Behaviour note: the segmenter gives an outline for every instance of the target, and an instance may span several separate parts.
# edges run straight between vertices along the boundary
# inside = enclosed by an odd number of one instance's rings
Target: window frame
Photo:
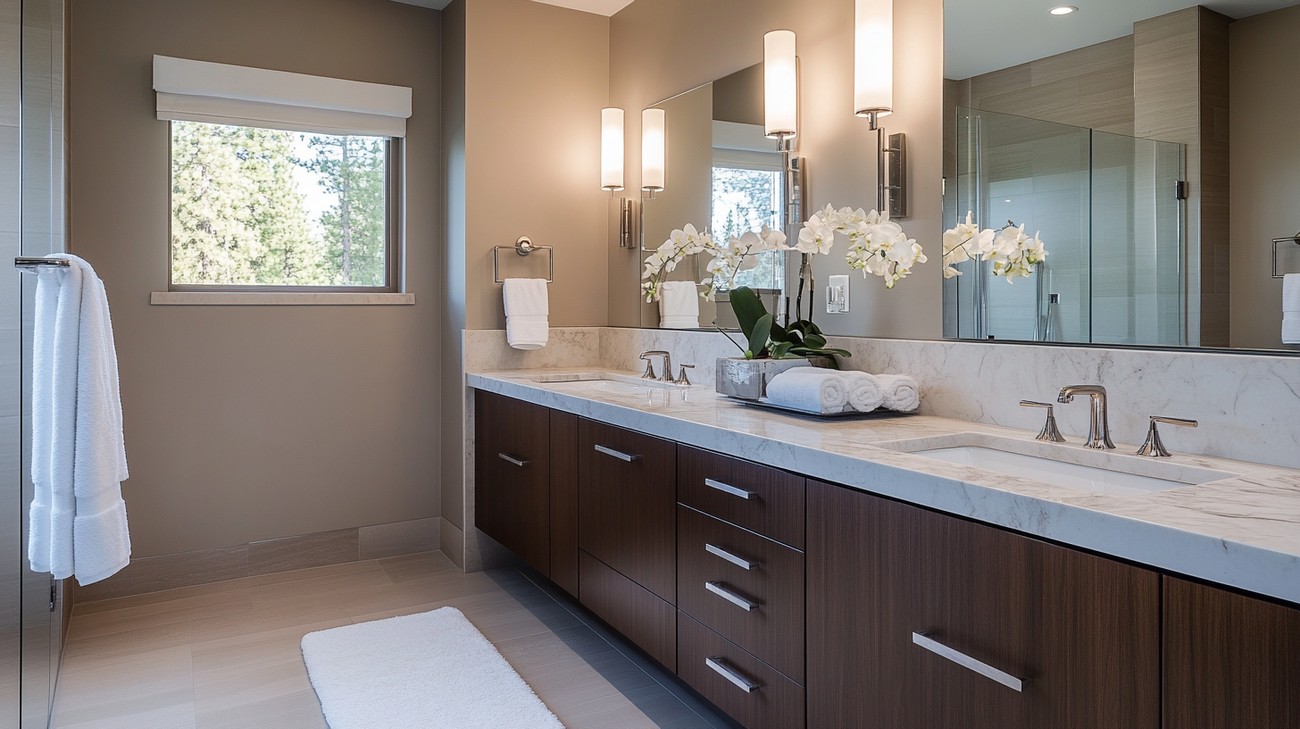
[[[403,191],[405,178],[404,161],[404,137],[390,136],[385,138],[385,197],[385,284],[381,286],[242,285],[238,284],[177,284],[173,278],[174,246],[172,205],[173,201],[172,173],[174,168],[173,127],[177,120],[167,120],[167,243],[166,248],[167,270],[167,292],[188,293],[211,293],[256,294],[260,293],[307,294],[396,294],[405,292],[403,278],[405,250]],[[261,127],[278,131],[313,133],[308,131],[266,125]],[[381,136],[375,135],[340,134],[333,132],[319,132],[336,136]],[[252,127],[250,124],[226,124],[230,126]],[[214,121],[197,123],[221,124]]]

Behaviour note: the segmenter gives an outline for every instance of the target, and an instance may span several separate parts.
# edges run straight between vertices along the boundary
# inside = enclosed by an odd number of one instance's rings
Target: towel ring
[[[499,245],[493,247],[493,279],[495,284],[503,284],[504,280],[500,273],[500,251],[514,251],[519,257],[526,257],[539,250],[548,252],[548,274],[545,280],[548,284],[553,282],[554,276],[554,255],[552,246],[537,245],[527,236],[520,236],[514,246]]]
[[[1271,258],[1272,262],[1271,273],[1271,277],[1275,279],[1280,279],[1285,276],[1278,271],[1278,245],[1282,243],[1293,243],[1300,246],[1300,231],[1295,236],[1291,237],[1276,238],[1271,240],[1272,248],[1272,254]]]

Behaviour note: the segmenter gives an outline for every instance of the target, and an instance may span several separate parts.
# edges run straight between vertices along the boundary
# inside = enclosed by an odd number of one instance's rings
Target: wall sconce
[[[619,246],[623,248],[634,247],[633,233],[636,216],[636,201],[616,193],[624,189],[624,110],[616,107],[608,107],[601,110],[601,189],[609,191],[619,202]]]
[[[642,190],[645,198],[653,199],[655,193],[663,190],[665,185],[666,133],[666,126],[665,110],[657,108],[647,108],[642,111]]]
[[[854,105],[855,115],[868,118],[869,128],[877,133],[877,209],[887,213],[892,218],[907,217],[905,134],[900,133],[886,136],[879,123],[881,118],[892,113],[893,39],[892,0],[855,0]]]
[[[801,223],[804,204],[804,165],[802,159],[794,155],[794,140],[797,135],[798,97],[796,44],[795,32],[788,30],[775,30],[764,34],[764,128],[767,137],[776,139],[782,157],[785,185],[784,228],[788,231]]]

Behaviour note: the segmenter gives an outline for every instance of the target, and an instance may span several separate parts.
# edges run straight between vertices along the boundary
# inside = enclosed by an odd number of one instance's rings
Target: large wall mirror
[[[641,261],[667,240],[672,231],[689,223],[720,241],[768,225],[777,228],[783,214],[782,159],[774,140],[765,137],[763,123],[763,78],[761,62],[652,105],[664,111],[666,144],[664,189],[641,201]],[[706,276],[707,255],[687,257],[669,276],[661,302],[641,306],[640,321],[643,327],[686,328],[734,328],[736,324],[724,290],[712,302],[700,300],[695,285]],[[751,267],[737,273],[733,284],[748,286],[765,298],[771,310],[784,298],[789,254],[775,252],[756,256]]]
[[[1051,10],[1052,3],[1035,0],[949,0],[945,5],[944,149],[944,219],[949,227],[969,211],[980,227],[999,229],[1010,221],[1040,233],[1049,255],[1030,277],[1010,285],[995,275],[987,262],[966,261],[944,285],[944,337],[1150,346],[1221,347],[1300,351],[1300,339],[1282,341],[1282,279],[1274,277],[1273,239],[1284,238],[1276,253],[1276,272],[1300,272],[1300,245],[1288,240],[1300,230],[1300,135],[1295,132],[1294,95],[1300,72],[1300,6],[1293,0],[1261,0],[1188,6],[1176,0],[1143,0]],[[988,42],[1014,29],[1015,42]]]

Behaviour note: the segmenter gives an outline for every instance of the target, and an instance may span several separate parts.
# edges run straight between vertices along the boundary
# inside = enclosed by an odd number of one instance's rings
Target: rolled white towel
[[[767,398],[774,404],[806,411],[826,414],[843,412],[848,402],[848,382],[839,371],[812,367],[795,367],[773,377],[766,387]]]
[[[848,405],[855,410],[862,412],[871,412],[884,405],[884,391],[878,378],[872,374],[859,371],[847,370],[841,372],[848,385]]]
[[[1283,314],[1281,329],[1281,339],[1283,344],[1300,344],[1300,313],[1288,313]]]
[[[892,410],[904,412],[910,412],[918,409],[920,400],[918,383],[912,377],[904,375],[890,375],[882,374],[875,376],[882,388],[884,396],[883,407]]]

